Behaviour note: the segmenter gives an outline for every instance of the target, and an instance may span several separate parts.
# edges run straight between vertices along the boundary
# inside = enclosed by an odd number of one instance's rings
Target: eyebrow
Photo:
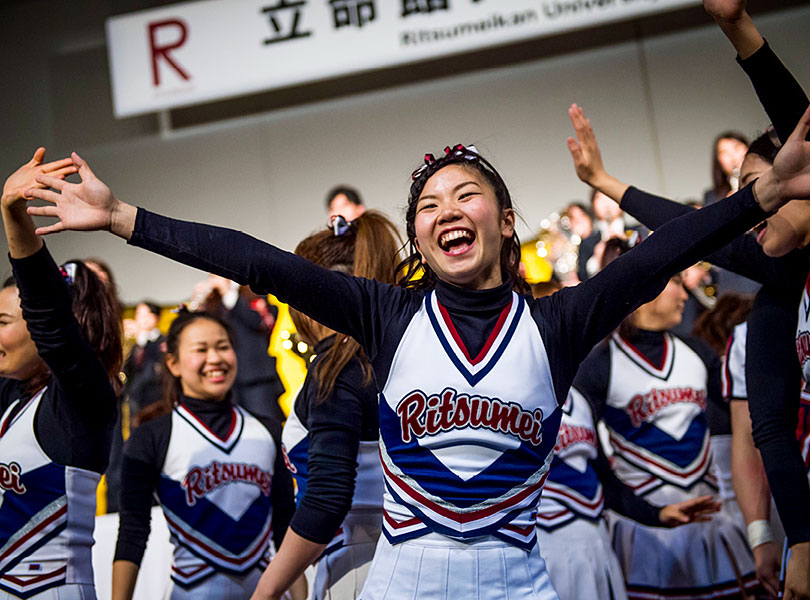
[[[468,185],[472,184],[477,185],[480,189],[480,185],[477,181],[470,180],[459,184],[453,188],[452,192],[456,192]],[[424,199],[437,199],[437,196],[433,195],[424,195],[419,198],[420,201]]]

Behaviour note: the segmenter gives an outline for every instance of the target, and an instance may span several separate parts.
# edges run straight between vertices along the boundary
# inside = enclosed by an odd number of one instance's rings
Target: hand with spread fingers
[[[604,167],[601,151],[598,144],[590,120],[586,117],[582,108],[573,103],[568,112],[577,137],[569,137],[567,141],[568,148],[572,156],[576,173],[580,180],[606,195],[618,203],[622,198],[629,186],[608,174]]]
[[[44,235],[69,230],[91,231],[98,230],[110,231],[122,237],[128,238],[134,226],[136,208],[121,202],[115,198],[107,185],[95,176],[87,163],[74,152],[71,157],[72,162],[81,178],[81,182],[77,184],[69,183],[47,174],[37,176],[36,181],[40,187],[28,190],[27,195],[48,202],[49,206],[29,207],[28,214],[36,216],[55,217],[59,219],[55,224],[37,228],[37,234]]]
[[[684,501],[663,506],[659,514],[659,518],[662,524],[667,527],[675,527],[690,523],[711,521],[710,515],[719,511],[721,507],[720,502],[715,501],[712,495],[706,495]]]
[[[15,205],[32,199],[26,192],[32,188],[43,189],[45,185],[37,181],[37,176],[44,175],[58,180],[62,180],[69,175],[75,173],[77,169],[70,158],[63,159],[47,163],[43,163],[46,151],[45,147],[40,147],[35,152],[31,160],[20,167],[6,179],[3,187],[2,198],[2,206],[11,207]]]

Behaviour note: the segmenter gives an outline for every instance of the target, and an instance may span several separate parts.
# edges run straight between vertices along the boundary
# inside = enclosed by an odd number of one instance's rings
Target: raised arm
[[[116,412],[115,396],[104,368],[95,353],[82,334],[72,309],[72,298],[63,275],[36,233],[32,219],[26,212],[26,202],[31,199],[32,188],[42,192],[45,185],[36,181],[37,175],[46,175],[51,180],[63,183],[63,178],[77,170],[68,159],[43,164],[45,149],[39,147],[31,161],[22,166],[6,180],[3,190],[2,203],[3,223],[8,241],[13,270],[20,295],[23,317],[39,355],[48,366],[56,384],[70,401],[48,405],[55,418],[39,422],[57,425],[56,435],[46,435],[42,442],[51,456],[63,456],[58,432],[67,427],[74,435],[90,435],[109,426]],[[72,464],[101,471],[106,468],[107,458],[86,444],[87,451],[71,450]]]
[[[30,215],[57,217],[60,221],[37,230],[43,234],[69,230],[106,230],[138,246],[201,270],[219,275],[250,287],[256,293],[273,295],[330,328],[353,337],[373,356],[391,318],[409,302],[411,294],[399,288],[321,268],[308,261],[238,231],[168,218],[136,208],[117,199],[103,182],[95,176],[87,164],[74,153],[73,158],[82,179],[80,184],[67,183],[50,177],[40,177],[38,181],[54,190],[31,190],[34,196],[53,205],[28,208]]]
[[[580,107],[574,105],[568,112],[578,138],[570,138],[568,142],[577,175],[585,183],[604,193],[620,204],[621,208],[651,230],[655,230],[672,220],[697,210],[684,204],[651,194],[621,182],[606,171],[596,137],[591,124]],[[713,264],[761,283],[780,282],[783,278],[803,269],[807,259],[802,253],[794,252],[778,259],[767,257],[753,236],[740,236],[704,259]]]
[[[790,72],[773,52],[761,35],[747,11],[745,0],[704,0],[704,6],[734,47],[738,54],[737,60],[751,80],[760,101],[774,126],[781,141],[785,142],[804,111],[810,103],[805,93]]]
[[[704,209],[687,214],[664,225],[640,245],[611,263],[601,272],[579,286],[564,289],[549,297],[535,300],[536,321],[552,330],[566,354],[565,366],[575,369],[594,345],[612,331],[625,317],[642,304],[651,300],[663,289],[670,277],[720,248],[762,220],[790,199],[810,197],[810,143],[803,140],[810,126],[810,109],[774,161],[774,167],[754,183],[733,195]],[[568,373],[557,381],[558,398],[564,398],[573,373]]]

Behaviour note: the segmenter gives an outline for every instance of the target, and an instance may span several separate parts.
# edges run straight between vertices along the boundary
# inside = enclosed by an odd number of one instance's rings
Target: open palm
[[[112,214],[118,202],[107,185],[97,178],[87,164],[75,153],[72,153],[72,163],[77,167],[81,182],[76,185],[47,175],[37,176],[37,182],[53,189],[29,189],[29,196],[46,201],[50,205],[28,208],[28,213],[37,216],[54,217],[60,220],[56,223],[36,229],[38,234],[43,235],[68,230],[110,230]]]

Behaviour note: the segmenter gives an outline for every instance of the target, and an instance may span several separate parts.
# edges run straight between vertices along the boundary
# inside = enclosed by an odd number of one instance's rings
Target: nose
[[[206,356],[206,363],[218,363],[222,362],[221,355],[220,351],[216,348],[212,347],[207,350]]]
[[[461,211],[454,201],[447,201],[442,203],[440,210],[438,221],[439,224],[443,224],[453,222],[461,218]]]

